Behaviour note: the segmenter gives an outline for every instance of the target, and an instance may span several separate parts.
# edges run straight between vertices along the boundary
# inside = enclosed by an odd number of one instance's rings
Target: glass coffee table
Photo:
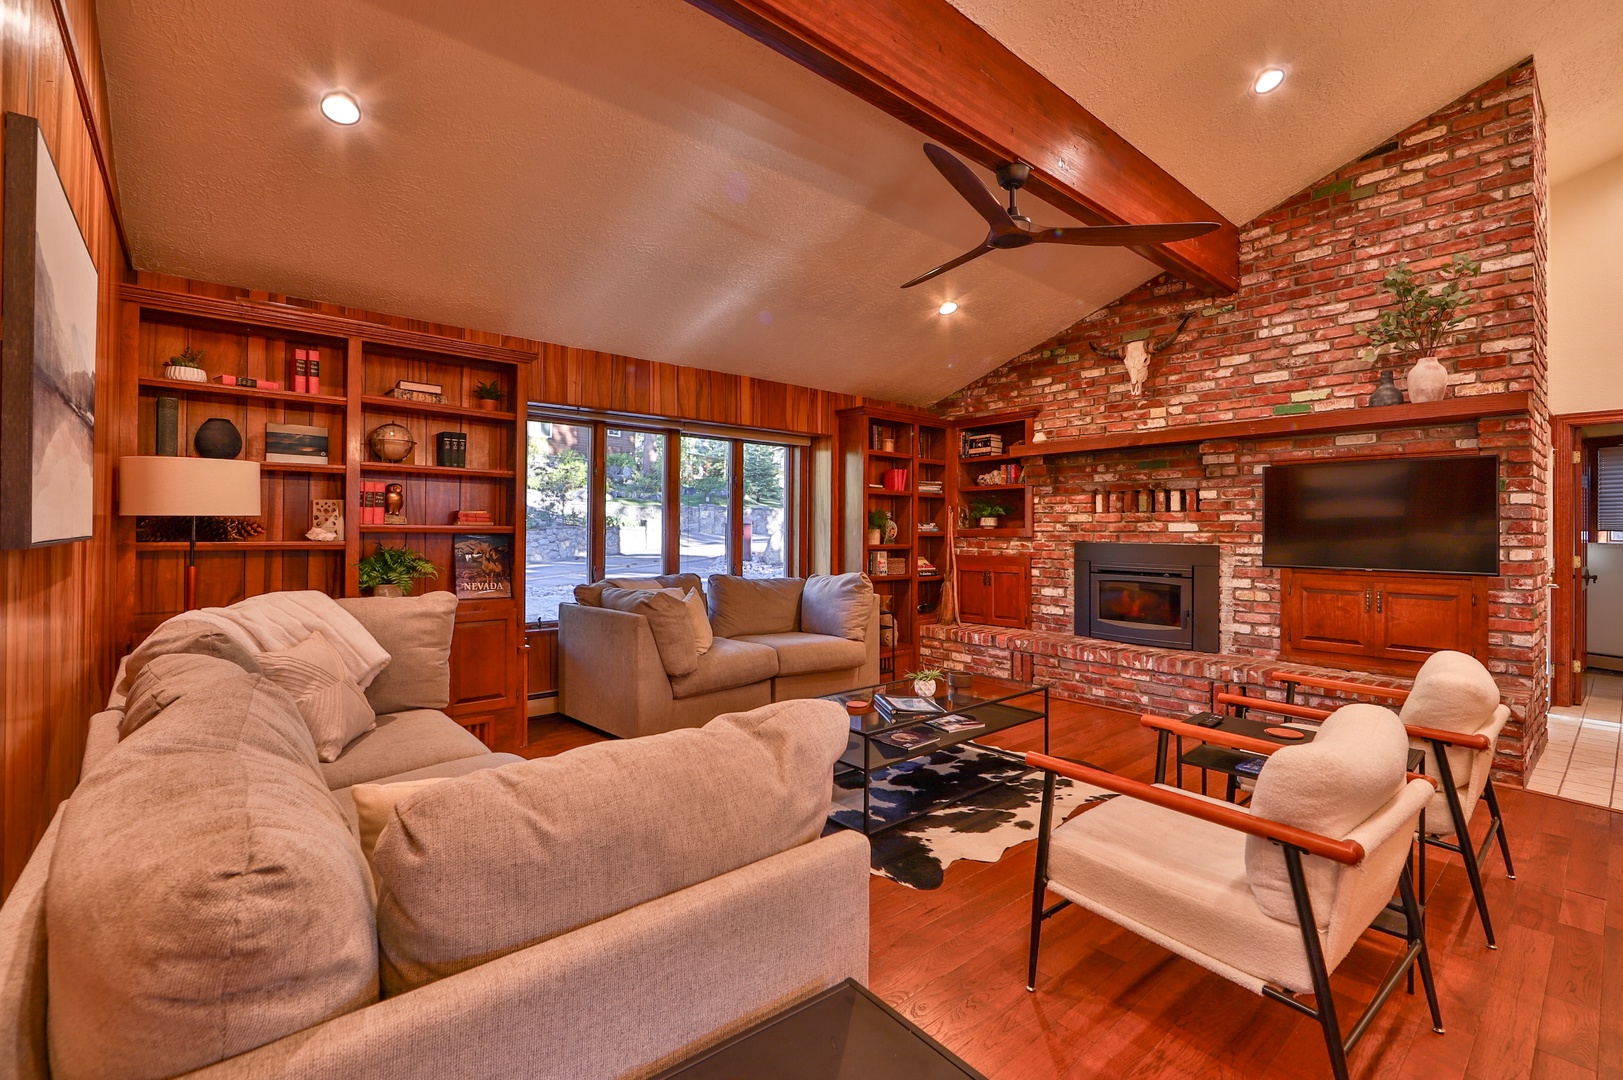
[[[895,699],[915,698],[912,680],[901,680],[825,696],[843,705],[858,700],[870,703],[864,711],[851,713],[848,746],[835,765],[835,780],[849,797],[837,795],[831,821],[871,835],[1030,773],[1024,763],[999,752],[974,746],[974,739],[1039,720],[1043,726],[1043,752],[1049,751],[1049,692],[1047,686],[974,674],[965,686],[949,687],[941,680],[930,712],[887,715],[875,703],[879,694]],[[950,716],[962,717],[970,726],[949,732],[929,723]],[[910,733],[929,741],[908,746]],[[875,800],[875,784],[880,784],[884,798]],[[855,798],[860,785],[860,810]]]

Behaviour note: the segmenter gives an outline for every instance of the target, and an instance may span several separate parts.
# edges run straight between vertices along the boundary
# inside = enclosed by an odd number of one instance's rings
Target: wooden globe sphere
[[[409,458],[416,444],[410,430],[400,424],[388,423],[375,428],[368,436],[368,444],[374,455],[381,461],[393,463],[402,462]]]

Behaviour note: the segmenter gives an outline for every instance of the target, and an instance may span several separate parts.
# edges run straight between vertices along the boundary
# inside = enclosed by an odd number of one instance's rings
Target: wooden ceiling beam
[[[1200,220],[1221,222],[1222,228],[1190,240],[1134,250],[1198,288],[1217,294],[1236,291],[1239,281],[1237,227],[945,0],[688,0],[693,4],[903,121],[925,135],[991,170],[1016,159],[1033,167],[1027,190],[1089,224],[1137,224]]]

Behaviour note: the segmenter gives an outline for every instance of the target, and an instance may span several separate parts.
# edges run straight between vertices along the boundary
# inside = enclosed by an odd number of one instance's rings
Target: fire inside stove
[[[1098,582],[1097,618],[1116,623],[1146,626],[1179,627],[1182,623],[1182,587],[1178,584],[1164,584],[1133,581]]]

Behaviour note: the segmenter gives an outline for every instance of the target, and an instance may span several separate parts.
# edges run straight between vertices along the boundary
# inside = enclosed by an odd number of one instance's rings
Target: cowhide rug
[[[944,797],[949,791],[969,791],[991,780],[997,785],[906,823],[878,832],[871,837],[871,872],[915,889],[928,890],[941,886],[947,866],[960,859],[996,863],[1009,848],[1036,837],[1041,812],[1043,773],[1029,769],[1019,756],[970,742],[895,766],[874,780],[870,800],[877,819],[923,789]],[[862,827],[862,789],[860,773],[836,776],[830,827]],[[1079,808],[1115,797],[1104,789],[1060,777],[1056,783],[1055,810],[1057,821],[1063,821]]]

